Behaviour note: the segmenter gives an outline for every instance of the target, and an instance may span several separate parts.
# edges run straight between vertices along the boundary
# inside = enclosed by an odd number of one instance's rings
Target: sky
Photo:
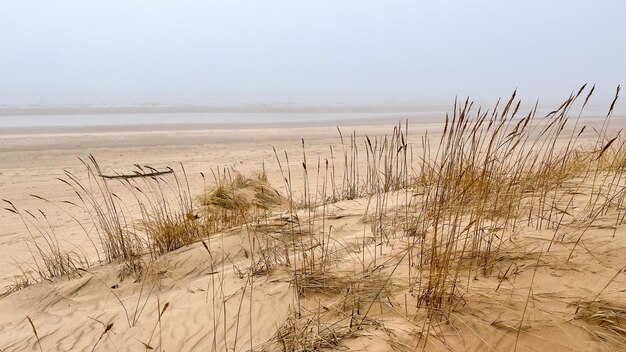
[[[617,85],[626,81],[626,1],[615,0],[597,1],[412,1],[319,0],[255,1],[67,0],[0,0],[0,105],[83,105],[185,104],[204,105],[292,104],[392,105],[446,103],[461,95],[491,102],[516,90],[527,100],[558,101],[586,82],[597,85],[596,95],[611,101]]]

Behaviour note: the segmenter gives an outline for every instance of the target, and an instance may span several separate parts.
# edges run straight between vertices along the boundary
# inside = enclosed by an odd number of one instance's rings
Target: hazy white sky
[[[626,1],[393,1],[333,0],[240,1],[76,0],[57,1],[1,0],[0,12],[0,105],[33,104],[61,105],[66,104],[248,104],[263,103],[332,104],[391,104],[449,102],[456,94],[491,101],[518,88],[523,97],[548,101],[562,98],[585,82],[597,83],[599,94],[611,98],[617,84],[626,82]]]

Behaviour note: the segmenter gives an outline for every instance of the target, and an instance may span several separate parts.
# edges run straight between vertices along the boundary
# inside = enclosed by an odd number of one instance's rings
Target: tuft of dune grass
[[[274,211],[279,211],[284,208],[287,201],[268,181],[266,175],[262,173],[254,177],[246,177],[236,171],[233,176],[225,177],[217,181],[217,185],[206,190],[204,194],[200,195],[197,199],[198,204],[202,207],[200,217],[211,232],[217,232],[223,229],[239,226],[270,215]]]

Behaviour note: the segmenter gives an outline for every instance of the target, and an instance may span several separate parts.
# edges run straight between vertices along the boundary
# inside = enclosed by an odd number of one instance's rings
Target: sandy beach
[[[329,158],[329,147],[340,148],[341,143],[336,125],[325,123],[309,124],[291,123],[278,127],[274,126],[250,128],[236,125],[168,126],[107,126],[99,128],[43,128],[0,132],[0,198],[10,200],[21,207],[33,210],[42,209],[54,219],[58,220],[63,229],[59,234],[60,241],[83,248],[87,251],[93,250],[77,224],[69,218],[63,219],[63,211],[32,196],[36,195],[57,202],[74,198],[73,191],[56,179],[63,177],[65,170],[78,175],[85,174],[85,167],[79,158],[86,160],[90,154],[95,156],[102,167],[111,172],[123,172],[132,170],[135,164],[148,165],[158,168],[183,164],[188,174],[192,193],[199,194],[204,190],[201,172],[209,174],[213,170],[233,167],[244,173],[260,172],[265,162],[270,180],[278,187],[283,187],[273,150],[286,151],[293,156],[292,166],[297,167],[301,162],[302,139],[313,157]],[[12,275],[20,274],[14,264],[28,262],[31,256],[25,241],[27,235],[21,220],[6,213],[0,226],[1,241],[0,252],[4,264],[0,270],[1,287],[10,282]],[[394,122],[376,120],[362,126],[356,121],[342,121],[343,133],[349,134],[354,131],[360,136],[381,136],[393,129]],[[441,123],[422,123],[410,126],[418,133],[428,130],[434,132],[442,128]]]
[[[393,123],[382,121],[341,125],[342,137],[335,124],[291,125],[248,128],[238,126],[169,128],[51,129],[27,130],[0,134],[0,196],[7,200],[0,224],[0,285],[6,289],[0,300],[0,345],[1,351],[78,350],[280,350],[334,349],[392,351],[494,350],[615,351],[623,347],[626,240],[623,208],[608,208],[587,225],[582,243],[575,240],[587,198],[598,191],[598,181],[581,175],[569,177],[547,192],[557,213],[518,222],[513,229],[496,219],[485,223],[498,254],[483,267],[480,247],[472,247],[478,257],[460,257],[456,276],[460,275],[458,294],[450,294],[451,303],[440,304],[445,313],[434,313],[420,285],[430,281],[419,263],[432,257],[418,254],[414,234],[407,233],[408,219],[418,215],[427,186],[394,186],[383,192],[330,197],[329,165],[342,171],[333,176],[338,185],[344,183],[349,158],[361,187],[372,187],[371,180],[392,173],[399,180],[409,180],[387,168],[371,171],[372,142],[381,150],[402,144]],[[94,155],[103,175],[132,174],[134,163],[165,171],[169,165],[181,176],[181,164],[189,187],[182,193],[196,204],[192,215],[205,224],[200,198],[215,186],[214,180],[241,173],[242,197],[259,196],[256,181],[279,196],[275,206],[246,215],[246,221],[227,226],[160,254],[152,247],[143,247],[140,273],[128,266],[132,261],[107,258],[97,234],[99,224],[78,201],[76,189],[58,180],[74,175],[93,188],[97,175],[87,173],[88,155]],[[443,122],[411,123],[407,135],[406,173],[418,173],[425,135],[437,143],[447,128]],[[67,272],[56,277],[41,277],[36,266],[44,263],[34,246],[50,240],[82,260]],[[110,180],[111,191],[133,223],[142,219],[136,191]],[[579,145],[592,145],[605,120],[594,118],[579,121],[588,127],[576,138]],[[623,178],[602,184],[623,199]],[[554,150],[562,150],[572,139],[570,132],[554,138]],[[615,134],[626,120],[615,116],[605,134]],[[280,236],[292,236],[299,244],[284,246]],[[35,216],[19,216],[10,210],[29,211]],[[265,170],[263,181],[253,180],[261,170]],[[350,155],[352,133],[356,154]],[[386,156],[400,155],[401,148]],[[403,122],[396,129],[405,130]]]

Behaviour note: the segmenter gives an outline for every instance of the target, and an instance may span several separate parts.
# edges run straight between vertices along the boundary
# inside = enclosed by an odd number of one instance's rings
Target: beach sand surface
[[[266,275],[247,277],[239,272],[249,264],[254,245],[245,226],[232,229],[158,257],[150,265],[150,272],[141,280],[120,276],[123,263],[99,263],[98,240],[90,218],[82,208],[63,201],[78,204],[76,193],[57,178],[67,178],[67,172],[88,181],[84,160],[93,154],[105,174],[131,173],[135,164],[151,166],[159,170],[184,167],[192,196],[200,196],[214,181],[214,174],[234,169],[247,176],[265,170],[269,181],[282,195],[288,192],[274,152],[282,159],[287,152],[296,196],[302,198],[304,143],[311,184],[315,185],[318,160],[322,166],[327,159],[342,168],[342,142],[335,124],[317,125],[288,124],[280,126],[246,128],[241,126],[183,128],[81,129],[35,129],[0,133],[0,198],[8,200],[17,208],[44,215],[60,246],[81,253],[89,262],[76,275],[45,280],[0,298],[0,351],[137,351],[141,350],[182,351],[282,350],[275,345],[266,345],[300,308],[308,314],[331,314],[344,321],[357,312],[335,312],[331,296],[310,294],[299,306],[291,281],[294,267],[283,266]],[[370,306],[372,322],[342,337],[337,347],[358,351],[413,351],[423,329],[435,330],[440,338],[430,337],[424,349],[431,351],[513,351],[616,351],[625,347],[626,302],[626,225],[613,228],[615,220],[609,212],[588,230],[584,242],[567,263],[572,243],[560,243],[539,259],[536,254],[555,234],[551,231],[524,229],[524,235],[517,238],[512,256],[527,256],[509,270],[516,275],[494,273],[487,277],[477,275],[471,284],[474,290],[460,301],[456,315],[429,328],[406,315],[405,302],[416,302],[409,289],[399,286],[394,296],[397,301]],[[0,288],[18,283],[24,271],[33,273],[33,241],[42,241],[42,235],[19,216],[5,210],[0,217]],[[363,224],[363,217],[373,206],[367,197],[333,203],[326,208],[324,230],[332,225],[332,239],[337,248],[357,248],[372,230]],[[393,124],[386,120],[375,123],[351,123],[341,127],[345,148],[353,131],[362,145],[366,135],[373,139],[393,132]],[[601,323],[580,319],[578,301],[592,301],[589,309],[599,311],[610,305],[617,307],[615,320],[623,332],[607,331]],[[425,131],[436,140],[443,129],[443,123],[410,123],[409,136],[416,163]],[[347,273],[357,271],[372,254],[338,250],[334,269]],[[387,242],[376,259],[378,263],[392,263],[406,245],[405,238]],[[137,214],[133,195],[118,184],[113,191]],[[600,128],[602,119],[588,119],[589,128],[580,138],[592,140],[592,127]],[[297,211],[300,221],[321,216],[319,208],[315,212]],[[626,126],[626,118],[615,118],[610,131]],[[409,276],[409,269],[401,265],[392,275],[399,277]],[[400,205],[405,194],[400,192],[389,198]],[[563,184],[563,192],[576,187],[576,181]],[[272,220],[282,227],[283,217],[279,216]]]

